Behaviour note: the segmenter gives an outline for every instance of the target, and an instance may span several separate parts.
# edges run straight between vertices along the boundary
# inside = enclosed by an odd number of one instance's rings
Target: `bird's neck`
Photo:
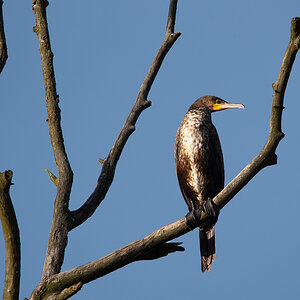
[[[196,117],[199,122],[211,123],[211,111],[206,107],[199,107],[191,109],[188,111],[188,115],[190,115],[190,117],[194,118]]]

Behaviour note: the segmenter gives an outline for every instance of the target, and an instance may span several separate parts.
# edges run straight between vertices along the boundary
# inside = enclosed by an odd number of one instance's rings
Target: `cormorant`
[[[205,208],[206,201],[214,198],[224,187],[224,166],[221,146],[216,129],[211,120],[211,113],[230,108],[244,108],[244,105],[228,103],[220,98],[213,96],[203,96],[193,103],[184,117],[176,135],[175,144],[175,162],[178,180],[181,191],[190,211],[197,209],[201,206]],[[215,258],[215,237],[214,226],[217,220],[217,215],[210,223],[199,228],[201,260],[201,268],[202,272],[209,271]]]

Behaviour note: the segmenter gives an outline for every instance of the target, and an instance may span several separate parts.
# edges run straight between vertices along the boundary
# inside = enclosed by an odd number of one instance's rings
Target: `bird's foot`
[[[207,215],[211,217],[216,218],[218,217],[219,212],[217,212],[217,210],[216,206],[212,200],[213,199],[209,198],[203,203],[203,210]]]
[[[216,223],[218,219],[219,211],[215,204],[212,200],[213,199],[209,198],[203,203],[203,210],[208,216],[209,217],[206,223],[206,226],[207,224],[210,228],[210,224],[212,226]]]
[[[196,209],[194,209],[188,213],[185,217],[186,221],[186,223],[191,230],[195,229],[197,227],[201,226],[201,215],[202,211],[212,219],[208,222],[215,224],[218,218],[219,212],[216,206],[210,197],[202,204],[204,205],[200,206]]]
[[[200,226],[201,212],[203,211],[203,207],[201,206],[200,206],[196,209],[194,209],[188,213],[185,217],[187,226],[192,230]]]

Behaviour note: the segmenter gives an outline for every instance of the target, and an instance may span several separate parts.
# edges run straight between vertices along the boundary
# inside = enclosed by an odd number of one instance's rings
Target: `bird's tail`
[[[201,263],[201,268],[202,272],[209,271],[210,271],[212,264],[212,263],[215,259],[215,233],[214,226],[208,230],[200,229],[199,231],[200,243]]]

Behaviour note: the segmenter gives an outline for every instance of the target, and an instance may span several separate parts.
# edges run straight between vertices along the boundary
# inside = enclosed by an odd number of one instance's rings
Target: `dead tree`
[[[73,180],[73,174],[65,148],[63,137],[59,104],[59,97],[57,93],[54,72],[53,58],[48,29],[46,9],[48,5],[48,0],[33,0],[33,7],[36,23],[34,31],[38,37],[45,90],[50,138],[58,173],[58,178],[47,170],[51,180],[55,184],[57,191],[54,207],[54,212],[41,281],[32,292],[29,299],[67,299],[79,291],[84,284],[96,279],[136,261],[160,258],[174,252],[184,250],[179,243],[168,242],[194,229],[188,226],[185,217],[171,224],[164,226],[145,237],[129,244],[105,256],[87,264],[67,271],[61,272],[69,232],[90,218],[104,199],[113,181],[117,163],[128,139],[135,129],[136,122],[143,111],[152,104],[147,98],[152,85],[163,61],[168,52],[181,34],[174,32],[177,0],[170,0],[165,38],[160,47],[139,90],[136,100],[116,140],[106,158],[99,160],[102,167],[95,189],[81,207],[73,211],[69,209],[70,196]],[[284,136],[281,129],[281,120],[283,108],[284,94],[292,67],[298,50],[300,46],[300,18],[293,18],[291,24],[291,34],[290,39],[277,80],[273,85],[273,98],[268,139],[262,150],[213,200],[220,210],[261,170],[266,167],[277,163],[276,149],[280,141]],[[4,294],[4,299],[18,299],[20,272],[20,247],[18,226],[9,193],[13,172],[9,170],[2,173],[0,179],[0,215],[4,233],[6,252],[6,272]],[[1,68],[3,69],[7,56],[1,8],[0,33]],[[199,211],[193,216],[196,227],[206,222],[207,217],[203,211]]]

